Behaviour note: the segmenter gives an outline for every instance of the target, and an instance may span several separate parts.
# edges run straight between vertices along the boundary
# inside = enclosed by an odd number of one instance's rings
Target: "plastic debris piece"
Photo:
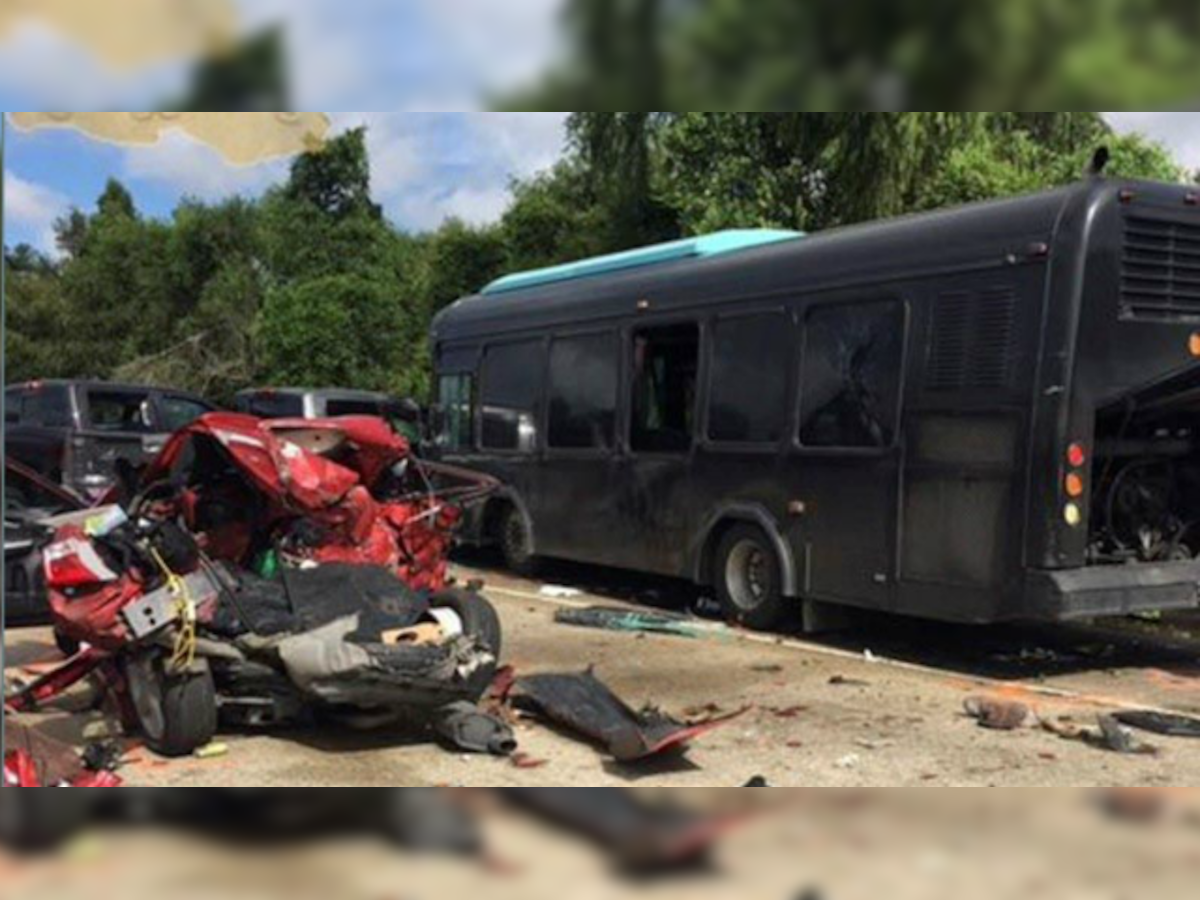
[[[702,637],[703,633],[690,619],[665,613],[651,613],[620,608],[595,606],[582,609],[567,608],[555,612],[555,623],[593,629],[637,633],[650,633],[692,638]]]
[[[651,707],[636,712],[591,673],[578,675],[549,674],[524,677],[517,682],[515,700],[550,721],[585,737],[604,748],[618,762],[633,762],[670,752],[681,752],[691,741],[732,721],[745,713],[745,709],[729,715],[694,724],[683,723]]]

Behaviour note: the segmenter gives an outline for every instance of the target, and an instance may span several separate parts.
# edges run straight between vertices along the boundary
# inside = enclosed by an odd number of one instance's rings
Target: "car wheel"
[[[538,568],[538,561],[532,552],[532,537],[524,516],[515,506],[510,506],[501,518],[497,537],[506,568],[510,571],[522,577],[534,577]]]
[[[54,630],[54,638],[56,646],[63,655],[69,659],[77,655],[81,649],[81,643],[77,640],[69,636],[56,627]]]
[[[131,700],[139,728],[148,746],[153,752],[166,757],[186,756],[211,742],[217,728],[217,702],[213,676],[207,666],[200,672],[177,675],[165,673],[162,658],[154,655],[144,654],[127,663],[125,670]]]
[[[493,655],[494,661],[490,664],[482,667],[471,676],[468,682],[471,699],[476,701],[484,695],[494,680],[503,648],[502,627],[497,612],[490,602],[477,592],[451,589],[435,595],[431,598],[430,604],[433,615],[443,622],[443,626],[450,622],[450,630],[457,630],[473,638]],[[444,618],[446,613],[451,614],[449,619]]]
[[[749,525],[736,525],[720,540],[715,557],[714,580],[719,600],[727,620],[759,630],[771,630],[781,625],[788,610],[782,591],[781,564],[777,552],[761,528]]]

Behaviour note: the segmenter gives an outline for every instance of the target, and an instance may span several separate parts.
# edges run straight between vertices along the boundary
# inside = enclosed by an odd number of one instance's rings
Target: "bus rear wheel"
[[[768,538],[760,528],[744,524],[735,526],[724,535],[718,545],[715,557],[714,581],[723,612],[729,621],[758,630],[773,630],[783,623],[788,608],[782,590],[781,563],[777,552]]]
[[[525,519],[515,506],[509,506],[499,519],[497,539],[506,568],[510,571],[522,577],[532,577],[537,574],[538,560],[532,553],[532,537]]]

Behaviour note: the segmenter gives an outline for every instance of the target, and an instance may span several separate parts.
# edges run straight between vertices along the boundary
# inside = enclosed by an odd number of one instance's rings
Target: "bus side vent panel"
[[[957,391],[983,389],[1001,389],[1010,387],[1014,370],[1016,294],[1012,287],[1000,287],[976,292],[953,292],[940,295],[934,303],[932,332],[925,378],[925,389],[932,391]]]
[[[1124,238],[1121,261],[1121,313],[1124,318],[1148,320],[1200,319],[1200,225],[1139,215],[1127,214],[1124,220]]]

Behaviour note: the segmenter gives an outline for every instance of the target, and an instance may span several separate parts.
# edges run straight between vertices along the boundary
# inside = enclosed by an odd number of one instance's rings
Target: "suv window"
[[[380,416],[382,412],[382,405],[379,401],[359,400],[328,400],[325,405],[325,415],[329,417],[352,416]]]
[[[151,410],[150,393],[103,390],[93,390],[88,392],[88,427],[95,430],[103,431],[133,433],[155,433]]]
[[[190,426],[194,421],[212,410],[208,405],[199,401],[184,397],[167,395],[161,399],[160,406],[162,419],[161,428],[163,432],[174,432]]]
[[[282,394],[271,392],[262,392],[239,398],[238,406],[241,410],[250,415],[265,419],[286,418],[302,418],[304,414],[304,403],[302,397],[291,394]]]
[[[8,423],[17,424],[25,422],[24,412],[25,388],[10,388],[5,391],[5,418]]]
[[[802,385],[800,436],[803,445],[822,448],[885,448],[893,445],[898,424],[905,323],[904,307],[898,300],[816,308],[807,316]]]

